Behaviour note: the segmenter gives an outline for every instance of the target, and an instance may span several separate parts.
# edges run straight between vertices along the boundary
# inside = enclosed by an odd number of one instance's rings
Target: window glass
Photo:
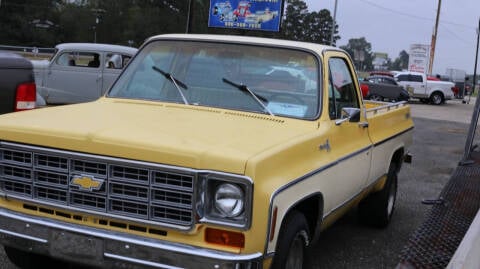
[[[409,81],[408,76],[409,75],[403,75],[405,74],[397,76],[397,80],[400,81]]]
[[[331,119],[337,119],[341,117],[341,112],[343,107],[360,108],[359,103],[355,86],[354,82],[353,84],[352,74],[344,58],[329,58],[329,76],[330,80],[329,89],[329,111]]]
[[[123,69],[131,58],[132,57],[128,55],[124,55],[116,53],[108,53],[106,57],[106,61],[105,66],[107,69]]]
[[[412,81],[417,82],[423,82],[422,76],[420,75],[412,75]]]
[[[180,103],[187,101],[189,105],[207,106],[261,113],[271,113],[280,116],[308,119],[312,119],[319,115],[319,91],[320,87],[318,59],[308,52],[290,49],[233,44],[225,43],[199,42],[157,41],[149,44],[140,52],[127,69],[111,89],[109,97],[134,98]]]
[[[395,82],[393,80],[385,78],[382,78],[382,83],[390,85],[395,85]]]
[[[65,52],[57,58],[56,63],[57,64],[63,66],[72,66],[83,67],[98,68],[100,65],[100,56],[98,53],[82,52]]]

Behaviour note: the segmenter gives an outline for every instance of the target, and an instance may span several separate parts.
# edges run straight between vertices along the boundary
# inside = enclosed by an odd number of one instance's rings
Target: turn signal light
[[[15,106],[15,111],[21,111],[23,110],[34,109],[36,105],[36,84],[34,83],[24,83],[19,85],[18,85],[16,93]]]
[[[207,228],[205,232],[205,240],[206,242],[220,245],[233,247],[240,248],[244,248],[245,242],[245,238],[243,233],[221,230],[222,229]]]

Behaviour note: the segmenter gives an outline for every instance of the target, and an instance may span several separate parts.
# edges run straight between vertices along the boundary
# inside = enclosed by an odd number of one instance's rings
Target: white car
[[[263,23],[271,20],[278,16],[278,12],[276,11],[272,12],[267,9],[268,10],[262,11],[258,11],[254,14],[250,14],[246,16],[245,21],[247,23]]]
[[[38,61],[32,60],[36,85],[39,93],[48,104],[66,104],[86,102],[95,100],[104,94],[110,87],[128,62],[136,52],[136,48],[124,46],[92,43],[64,43],[56,46],[56,51],[49,61],[45,60]]]
[[[439,81],[427,80],[427,76],[425,74],[417,72],[399,72],[395,74],[395,78],[399,84],[409,91],[410,97],[419,99],[425,103],[431,103],[436,105],[443,104],[446,100],[450,100],[454,98],[454,94],[453,87],[455,86],[453,82]]]

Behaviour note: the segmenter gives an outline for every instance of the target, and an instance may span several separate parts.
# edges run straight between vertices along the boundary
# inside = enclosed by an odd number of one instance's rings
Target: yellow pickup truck
[[[194,268],[198,269],[257,268],[302,268],[306,248],[318,239],[319,233],[352,207],[358,205],[361,219],[375,226],[385,227],[392,217],[397,189],[397,174],[403,162],[411,160],[407,150],[412,141],[413,122],[407,103],[369,102],[362,100],[354,67],[348,54],[340,49],[317,44],[261,38],[211,35],[160,35],[148,39],[105,96],[93,102],[4,115],[0,119],[0,241],[11,261],[23,268],[39,267],[45,256],[106,268]]]

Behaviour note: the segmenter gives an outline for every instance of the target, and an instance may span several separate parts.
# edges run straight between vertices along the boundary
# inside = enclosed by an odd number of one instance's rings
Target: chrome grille
[[[0,147],[0,185],[3,191],[10,195],[21,197],[51,205],[57,205],[63,208],[68,206],[80,211],[102,214],[120,218],[133,218],[151,222],[155,224],[178,228],[184,230],[191,228],[194,223],[194,191],[195,173],[152,164],[130,162],[120,159],[97,156],[25,146]],[[99,182],[100,186],[94,188],[90,185]],[[74,179],[79,181],[72,184]]]

